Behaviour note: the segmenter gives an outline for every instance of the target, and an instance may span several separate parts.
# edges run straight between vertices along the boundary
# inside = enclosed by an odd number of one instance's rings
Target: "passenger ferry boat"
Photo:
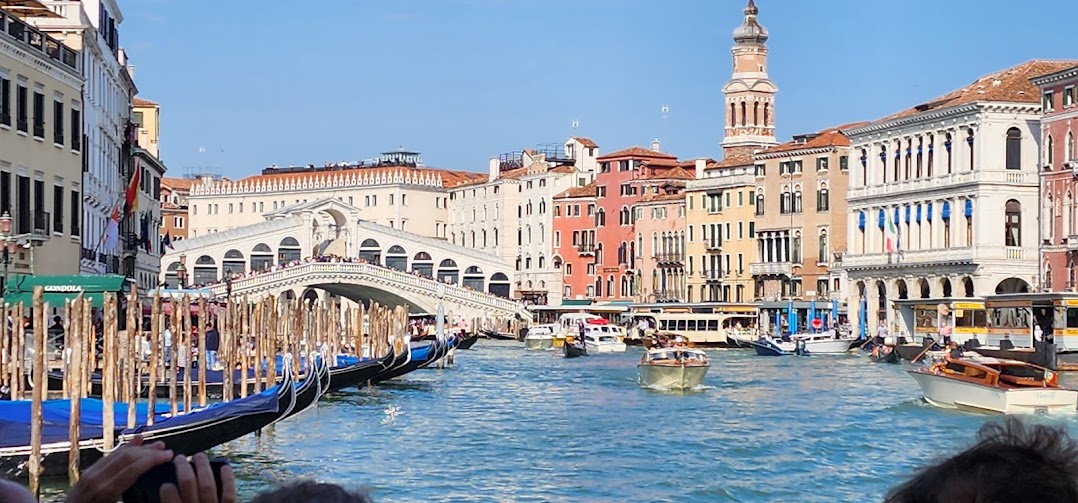
[[[927,368],[910,369],[906,370],[921,387],[925,400],[934,406],[984,413],[1074,413],[1078,407],[1078,392],[1058,385],[1058,374],[1048,369],[1024,362],[986,357],[974,353],[957,359],[940,361]]]
[[[660,334],[683,337],[697,347],[748,347],[748,343],[758,337],[757,324],[759,311],[756,306],[749,304],[721,304],[717,303],[697,304],[661,304],[638,304],[632,306],[633,327],[639,326],[643,320],[649,327],[643,335],[647,337],[653,337]]]

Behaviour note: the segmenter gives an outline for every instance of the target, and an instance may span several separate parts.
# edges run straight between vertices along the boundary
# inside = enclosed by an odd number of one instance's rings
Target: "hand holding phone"
[[[230,466],[223,460],[211,460],[204,454],[200,453],[189,459],[182,455],[178,456],[170,463],[164,463],[156,466],[139,477],[132,486],[123,493],[123,503],[234,503],[236,499],[235,479]]]

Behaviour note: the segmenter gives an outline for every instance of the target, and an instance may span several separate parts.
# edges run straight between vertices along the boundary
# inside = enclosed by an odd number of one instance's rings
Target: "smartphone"
[[[123,493],[122,498],[123,503],[159,503],[160,488],[167,483],[177,485],[177,477],[174,463],[168,462],[156,466],[138,478],[134,484]],[[221,468],[228,465],[228,461],[221,459],[211,459],[210,464],[216,483],[218,498],[222,498],[222,490],[220,474]],[[192,462],[192,469],[195,469]]]

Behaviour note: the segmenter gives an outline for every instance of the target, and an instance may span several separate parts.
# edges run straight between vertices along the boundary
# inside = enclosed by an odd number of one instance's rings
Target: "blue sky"
[[[214,168],[230,178],[254,174],[265,166],[363,160],[399,146],[422,152],[427,165],[484,172],[489,156],[558,141],[574,134],[572,120],[579,120],[577,134],[595,139],[605,153],[661,138],[664,150],[684,158],[721,157],[722,87],[731,72],[731,32],[741,21],[745,0],[325,0],[307,3],[276,0],[120,0],[125,17],[120,37],[134,65],[140,96],[162,104],[162,157],[175,177],[189,167]],[[775,115],[780,139],[844,123],[879,118],[958,88],[982,75],[1032,59],[1078,59],[1078,34],[1062,22],[1045,26],[1038,21],[1073,9],[1068,0],[1045,0],[1034,4],[1007,0],[758,0],[761,22],[770,32],[770,75],[779,88]]]

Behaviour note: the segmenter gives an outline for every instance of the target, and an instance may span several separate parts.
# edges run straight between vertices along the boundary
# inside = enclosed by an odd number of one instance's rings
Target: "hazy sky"
[[[265,166],[363,160],[399,146],[421,151],[428,166],[483,171],[490,156],[563,140],[574,133],[572,121],[580,121],[576,134],[594,139],[605,153],[661,138],[664,150],[684,158],[721,157],[722,88],[731,71],[731,31],[741,23],[744,0],[323,0],[315,2],[272,0],[120,0],[124,15],[120,38],[135,66],[140,96],[162,104],[162,157],[174,177],[191,168],[213,168],[230,177],[252,175]],[[982,75],[1032,59],[1078,59],[1078,33],[1062,20],[1074,8],[1070,1],[1015,2],[1008,0],[758,0],[761,22],[770,32],[770,75],[779,88],[775,116],[780,139],[840,124],[882,117],[966,85]],[[1041,24],[1057,15],[1061,23]]]

